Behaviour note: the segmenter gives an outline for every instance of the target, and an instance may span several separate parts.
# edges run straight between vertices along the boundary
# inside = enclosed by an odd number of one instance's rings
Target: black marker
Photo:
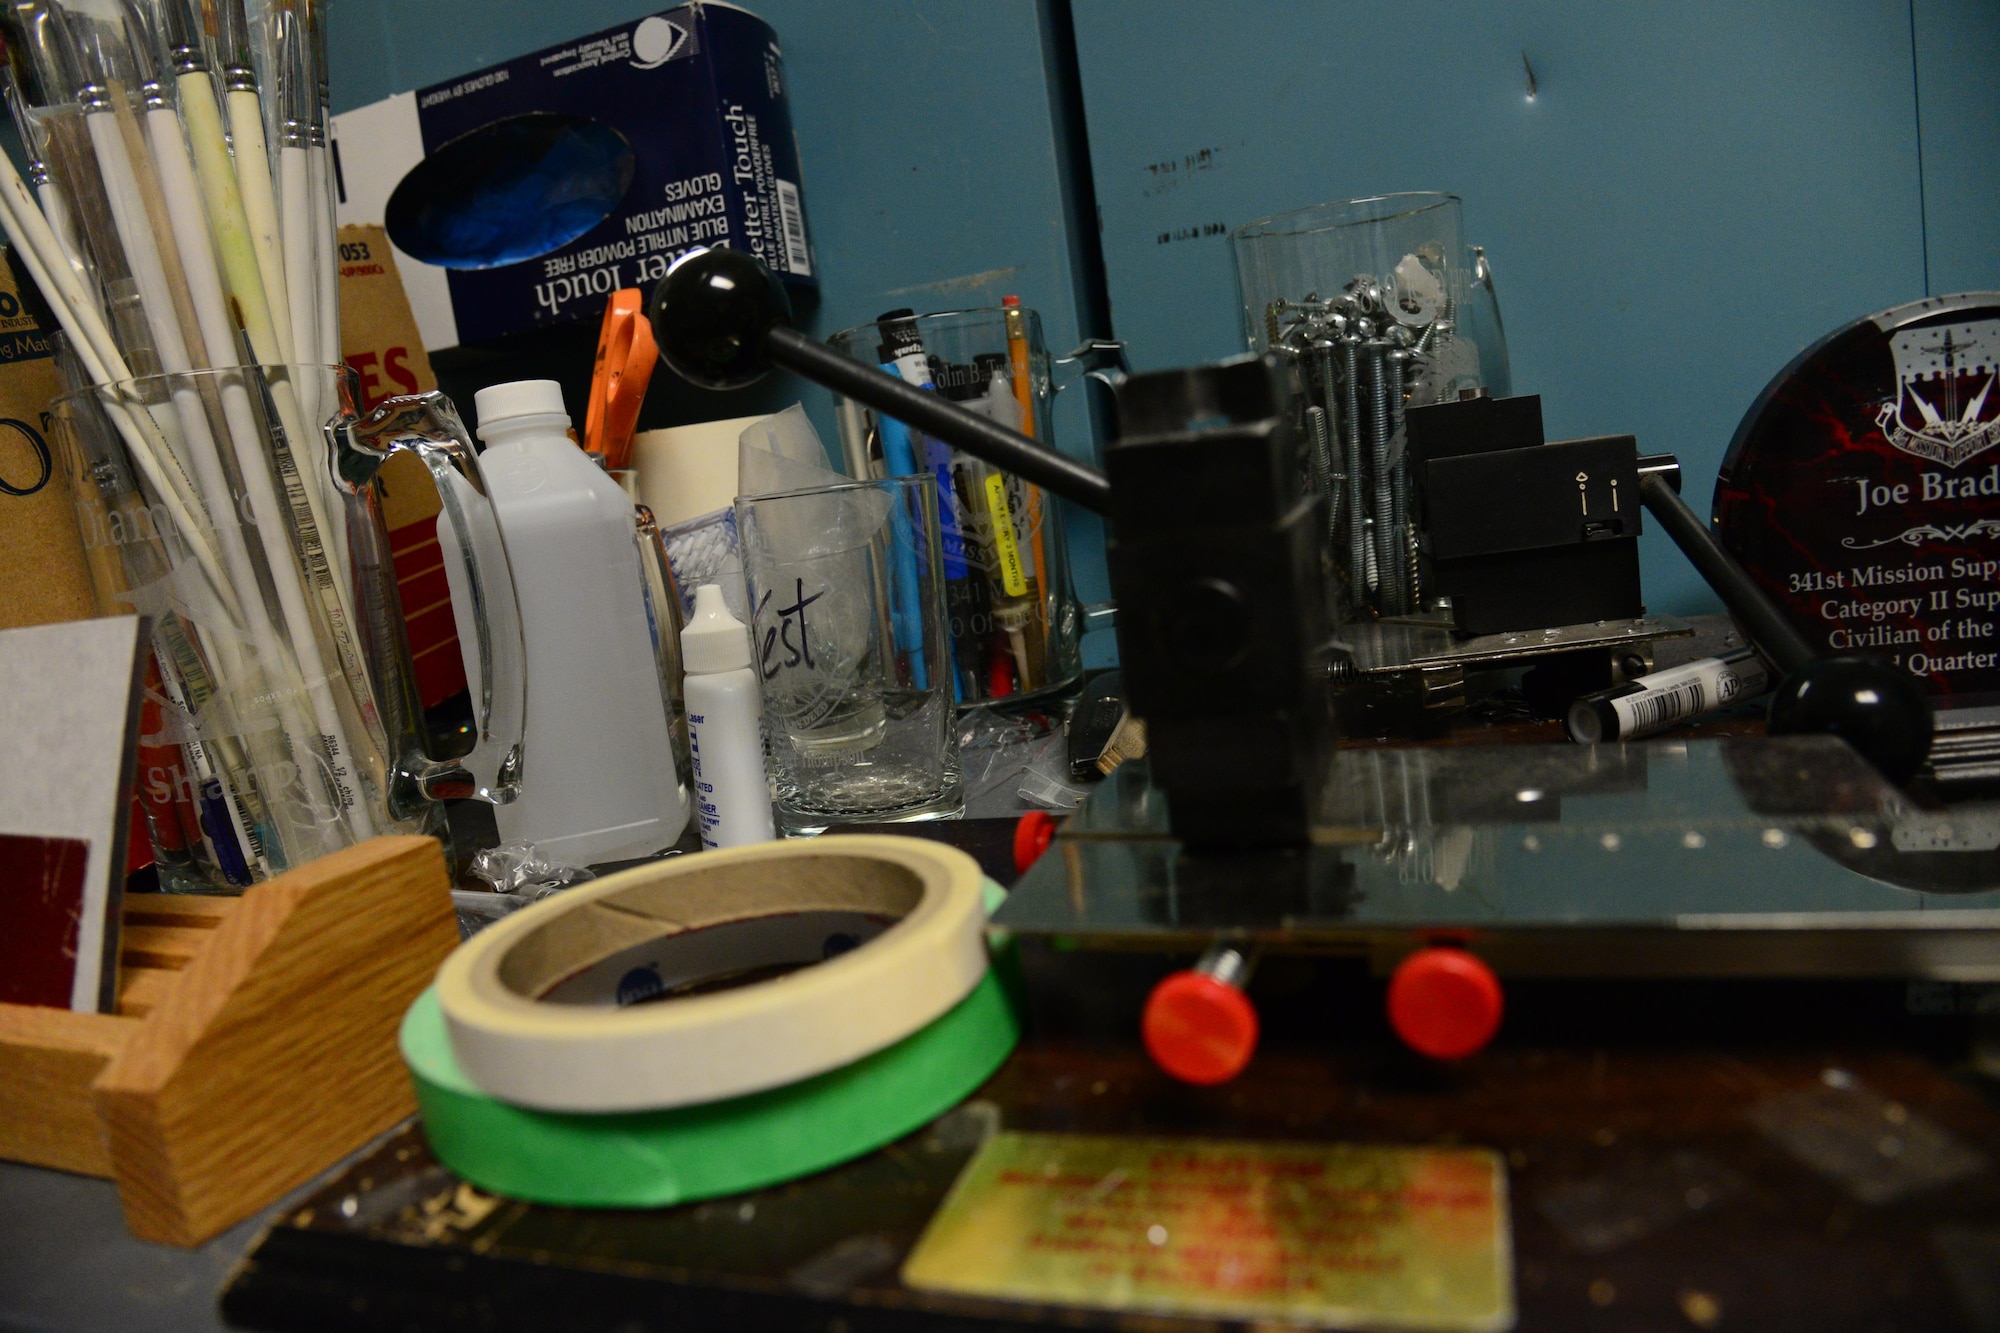
[[[1737,701],[1756,697],[1771,687],[1769,669],[1753,649],[1744,648],[1723,656],[1701,659],[1631,680],[1621,685],[1576,699],[1565,721],[1570,738],[1580,743],[1609,743],[1644,738]]]

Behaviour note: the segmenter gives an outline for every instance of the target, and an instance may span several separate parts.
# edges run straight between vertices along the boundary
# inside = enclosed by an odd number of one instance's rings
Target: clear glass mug
[[[911,821],[955,816],[964,809],[950,680],[951,659],[935,484],[927,474],[737,499],[735,510],[751,616],[752,664],[759,677],[767,750],[779,825],[788,834],[814,834],[835,823]]]
[[[76,387],[52,404],[52,431],[71,476],[82,537],[101,609],[149,616],[154,650],[144,699],[138,788],[166,890],[226,893],[381,832],[444,833],[440,798],[465,795],[503,804],[517,794],[522,764],[523,657],[511,575],[469,437],[442,395],[394,400],[361,417],[344,366],[233,367]],[[481,611],[473,638],[476,740],[467,755],[439,760],[427,756],[385,524],[370,482],[384,461],[402,450],[416,454],[439,487],[444,519],[454,525]]]
[[[1507,354],[1490,272],[1483,250],[1464,244],[1461,201],[1448,193],[1404,193],[1332,202],[1252,221],[1232,232],[1248,346],[1257,353],[1277,351],[1298,373],[1306,465],[1315,488],[1330,499],[1328,539],[1350,614],[1410,615],[1423,607],[1402,429],[1405,410],[1482,391],[1504,397],[1511,389]]]
[[[1060,503],[1013,474],[1004,473],[842,397],[835,397],[846,471],[859,478],[927,473],[935,478],[952,653],[953,702],[963,706],[1059,692],[1074,685],[1082,674],[1080,644],[1086,616],[1074,593]],[[1058,386],[1053,377],[1055,365],[1087,367],[1096,353],[1116,353],[1118,344],[1090,344],[1057,363],[1049,357],[1036,311],[1016,306],[928,314],[852,327],[827,340],[836,350],[867,365],[886,366],[890,323],[915,332],[927,381],[943,395],[1055,448],[1051,404],[1056,393],[1085,377],[1082,373]],[[1105,612],[1093,607],[1093,629]]]

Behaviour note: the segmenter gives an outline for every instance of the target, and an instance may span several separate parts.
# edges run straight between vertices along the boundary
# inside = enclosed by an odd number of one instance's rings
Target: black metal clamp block
[[[1539,396],[1498,399],[1479,397],[1409,410],[1407,437],[1432,570],[1431,588],[1451,599],[1456,630],[1476,636],[1642,616],[1638,538],[1641,527],[1638,457],[1634,436],[1609,436],[1544,443]]]
[[[1306,841],[1323,766],[1333,738],[1328,682],[1332,634],[1330,584],[1321,542],[1326,502],[1303,487],[1287,383],[1276,361],[1242,358],[1217,365],[1132,376],[1117,388],[1120,436],[1105,452],[1112,499],[1108,569],[1119,604],[1120,659],[1132,708],[1147,720],[1151,774],[1167,795],[1173,833],[1192,849]]]

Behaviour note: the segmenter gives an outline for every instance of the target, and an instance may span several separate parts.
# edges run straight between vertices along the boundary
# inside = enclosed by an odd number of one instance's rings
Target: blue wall
[[[1552,436],[1634,432],[1643,450],[1676,452],[1688,469],[1687,494],[1705,504],[1724,447],[1758,391],[1802,347],[1851,319],[1925,294],[1926,182],[1931,186],[1932,289],[2000,285],[1995,189],[2000,189],[2000,5],[1921,3],[1924,70],[1922,176],[1912,14],[1907,0],[1827,6],[1814,0],[1631,6],[1569,0],[1504,5],[1265,1],[1227,5],[1160,0],[1138,14],[1116,0],[1078,0],[1076,19],[1113,317],[1140,365],[1161,366],[1219,357],[1244,347],[1229,243],[1221,236],[1160,243],[1161,233],[1252,218],[1321,201],[1401,190],[1447,190],[1464,198],[1468,236],[1492,257],[1518,392],[1540,392]],[[1714,599],[1660,533],[1649,531],[1644,555],[1648,604],[1669,613],[1709,609]],[[1212,166],[1190,172],[1185,159],[1206,149]]]
[[[1704,500],[1723,448],[1757,391],[1803,346],[1850,319],[1928,293],[2000,286],[2000,8],[1993,0],[1774,0],[1617,7],[1585,0],[1381,4],[1373,0],[1073,0],[1090,174],[1069,176],[1059,88],[1064,8],[1051,0],[750,0],[783,41],[825,296],[809,327],[824,334],[898,304],[932,309],[991,303],[1010,290],[1043,313],[1052,347],[1076,341],[1096,282],[1109,292],[1111,321],[1142,369],[1214,359],[1242,348],[1229,244],[1220,236],[1158,244],[1160,232],[1240,222],[1289,207],[1389,190],[1447,189],[1464,197],[1469,237],[1492,255],[1518,391],[1542,393],[1552,433],[1635,432],[1643,449],[1676,451],[1689,467],[1689,495]],[[616,0],[348,0],[332,7],[335,106],[351,107],[625,20],[655,7]],[[1662,538],[1646,538],[1648,601],[1663,612],[1708,610],[1713,600]],[[1103,593],[1094,524],[1080,534],[1085,596]],[[1067,401],[1057,421],[1065,448],[1088,450],[1087,420]],[[1154,172],[1207,148],[1210,170]],[[1524,56],[1538,84],[1528,100]]]

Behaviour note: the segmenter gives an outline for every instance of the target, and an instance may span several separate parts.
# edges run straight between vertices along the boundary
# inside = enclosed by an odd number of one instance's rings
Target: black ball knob
[[[665,365],[693,385],[716,390],[739,389],[757,381],[771,366],[764,347],[766,335],[774,325],[792,323],[792,307],[782,282],[762,263],[745,252],[724,248],[712,248],[685,255],[667,271],[655,288],[648,308],[655,339]]]
[[[1900,785],[1914,776],[1928,755],[1933,733],[1933,715],[1928,695],[1914,676],[1886,661],[1863,656],[1838,656],[1812,661],[1788,677],[1774,693],[1768,726],[1771,734],[1833,734],[1841,737],[1891,781]]]

